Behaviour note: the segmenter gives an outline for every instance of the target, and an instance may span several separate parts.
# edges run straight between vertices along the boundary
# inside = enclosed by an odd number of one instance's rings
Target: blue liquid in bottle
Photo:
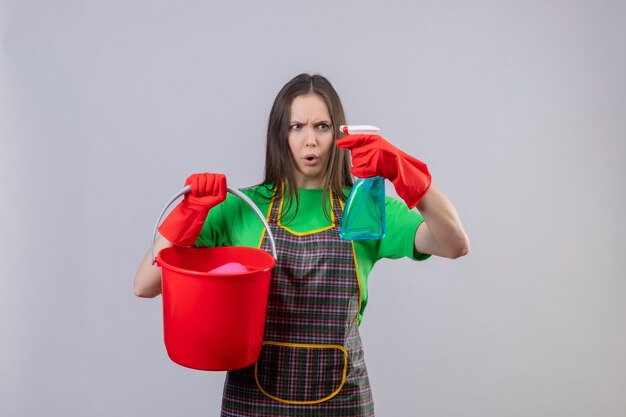
[[[384,178],[380,177],[372,177],[363,179],[357,178],[344,206],[343,216],[339,231],[340,237],[346,240],[374,240],[383,238],[385,234],[385,191]]]

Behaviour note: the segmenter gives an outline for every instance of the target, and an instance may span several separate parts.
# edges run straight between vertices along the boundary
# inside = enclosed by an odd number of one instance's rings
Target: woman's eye
[[[325,124],[321,123],[323,124],[318,125],[318,128],[321,130],[327,130],[331,127],[329,125]]]
[[[290,127],[290,129],[295,130],[299,130],[301,128],[301,124],[292,124]]]

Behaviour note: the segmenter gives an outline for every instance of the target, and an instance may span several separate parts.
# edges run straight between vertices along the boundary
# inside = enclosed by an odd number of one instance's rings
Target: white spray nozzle
[[[370,125],[341,125],[340,128],[341,131],[346,134],[377,134],[381,131],[378,127]]]

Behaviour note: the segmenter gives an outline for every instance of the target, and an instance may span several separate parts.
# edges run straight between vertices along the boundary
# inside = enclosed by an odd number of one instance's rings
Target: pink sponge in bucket
[[[230,274],[235,274],[243,272],[248,272],[250,269],[243,265],[237,262],[229,262],[207,272],[211,273]]]

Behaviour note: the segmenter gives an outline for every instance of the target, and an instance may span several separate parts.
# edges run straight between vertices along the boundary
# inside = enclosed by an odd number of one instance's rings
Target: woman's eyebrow
[[[321,120],[313,122],[313,125],[318,125],[322,124],[331,125],[331,122],[328,120],[324,119],[322,120]]]
[[[318,121],[312,122],[313,125],[326,124],[330,125],[331,124],[330,120],[324,119]],[[296,119],[293,119],[288,123],[293,124],[307,124],[304,122],[300,121]]]

